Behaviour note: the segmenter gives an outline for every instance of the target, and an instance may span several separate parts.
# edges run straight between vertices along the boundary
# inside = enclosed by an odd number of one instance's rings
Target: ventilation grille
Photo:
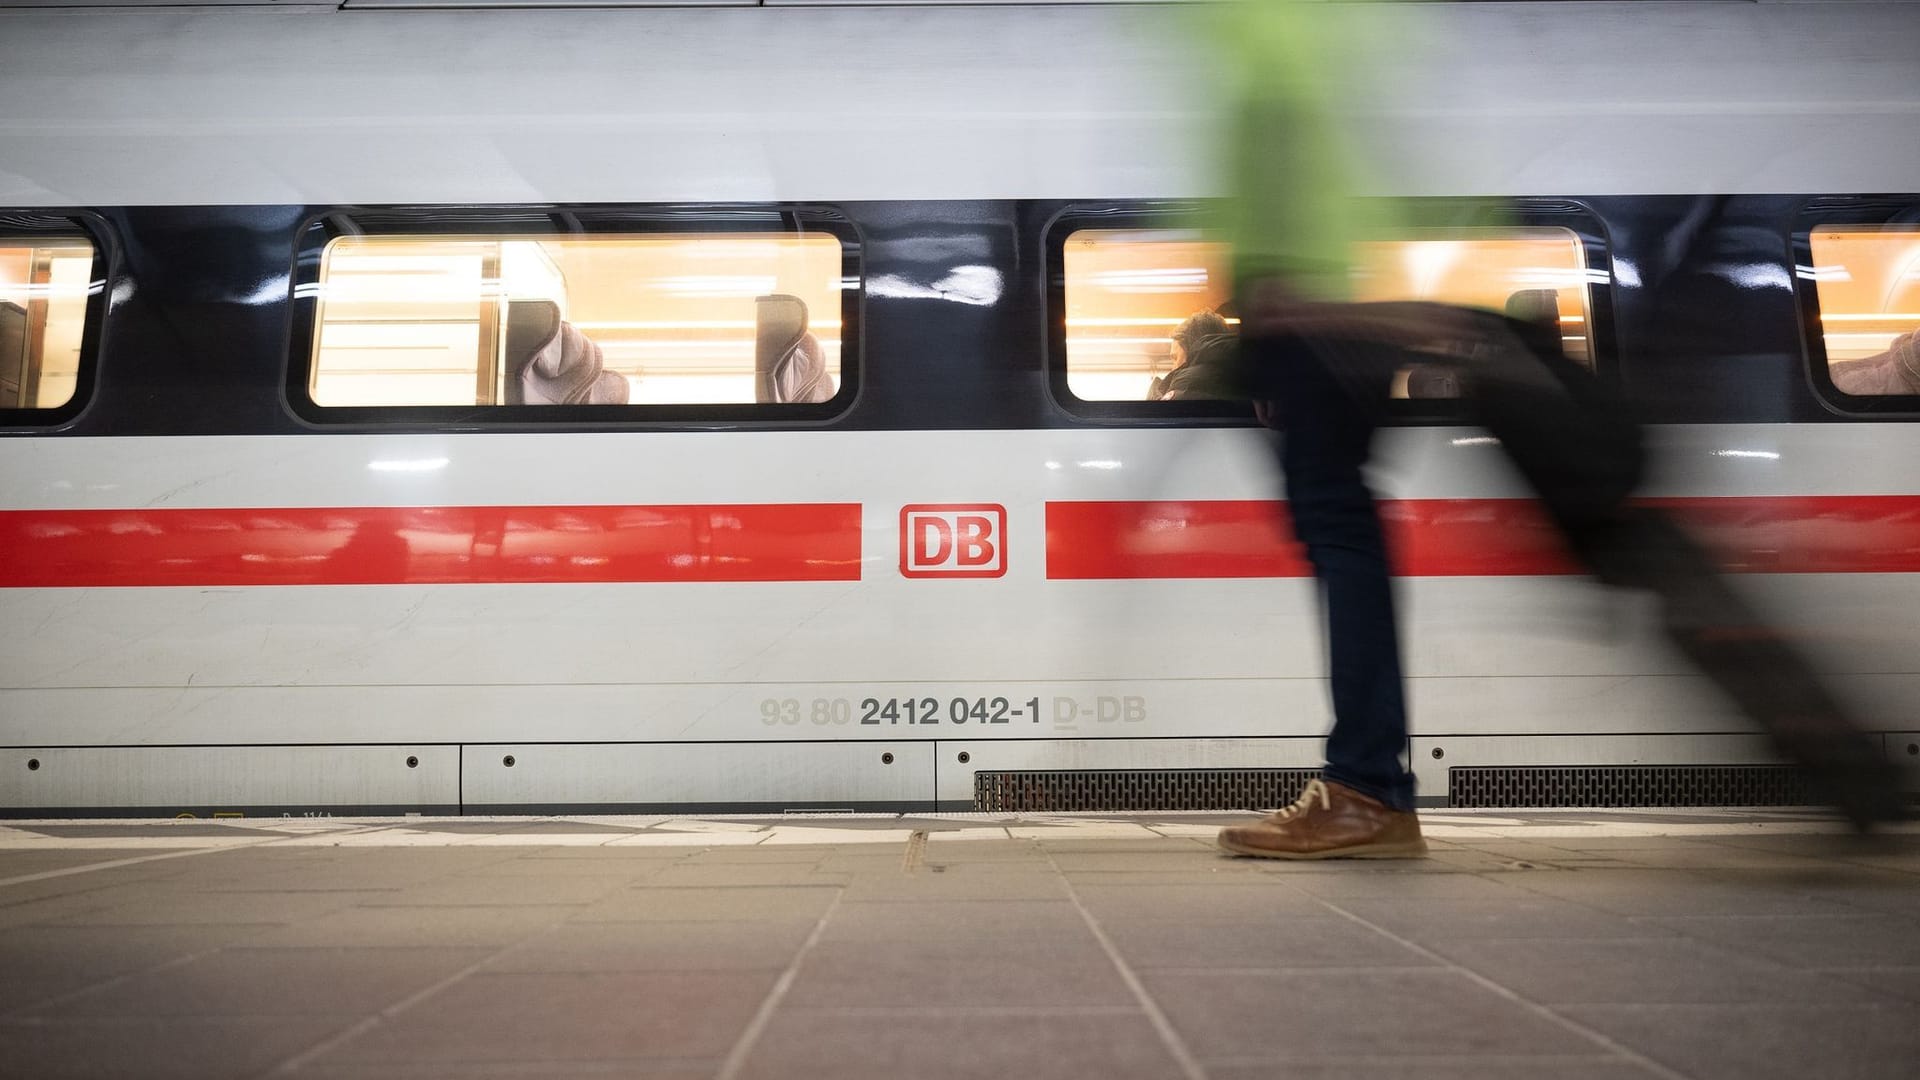
[[[1629,807],[1811,805],[1814,801],[1799,771],[1789,766],[1587,766],[1579,767],[1456,767],[1449,769],[1448,802],[1453,807]]]
[[[1319,775],[1318,769],[1203,769],[1195,770],[1088,770],[975,772],[974,809],[980,811],[1112,811],[1235,810],[1274,808],[1293,803],[1308,781]]]

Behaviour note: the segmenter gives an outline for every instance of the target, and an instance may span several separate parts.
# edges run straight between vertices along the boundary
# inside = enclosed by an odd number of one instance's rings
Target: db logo
[[[900,572],[907,577],[1000,577],[1006,572],[1005,538],[1006,510],[998,504],[918,504],[902,507],[900,522]]]

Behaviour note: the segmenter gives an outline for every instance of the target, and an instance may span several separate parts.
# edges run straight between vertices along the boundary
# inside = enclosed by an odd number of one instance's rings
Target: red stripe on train
[[[858,503],[721,505],[108,510],[0,512],[0,587],[670,582],[859,580],[861,573],[861,507]]]
[[[1163,502],[1135,501],[1048,502],[1046,511],[1047,577],[1054,579],[1217,578],[1306,576],[1310,571],[1287,529],[1282,502],[1263,500]],[[1792,496],[1778,497],[1649,499],[1644,503],[1671,508],[1737,572],[1778,573],[1920,572],[1920,496]],[[1381,506],[1396,572],[1410,576],[1507,576],[1578,573],[1537,503],[1523,499],[1386,500]]]

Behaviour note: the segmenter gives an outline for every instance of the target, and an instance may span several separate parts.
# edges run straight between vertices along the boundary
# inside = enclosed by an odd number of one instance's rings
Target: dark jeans
[[[1897,773],[1874,739],[1859,728],[1801,655],[1724,581],[1712,556],[1664,512],[1628,501],[1645,467],[1639,427],[1608,389],[1523,324],[1488,315],[1480,342],[1458,363],[1469,416],[1495,436],[1559,528],[1570,550],[1603,584],[1648,589],[1660,599],[1665,634],[1791,758],[1806,766],[1818,794],[1839,805],[1858,825],[1905,816]],[[1401,808],[1412,808],[1413,780],[1406,762],[1408,728],[1387,556],[1377,510],[1361,473],[1396,370],[1413,358],[1392,349],[1343,342],[1249,338],[1244,345],[1256,396],[1270,399],[1282,437],[1281,459],[1293,528],[1314,569],[1324,605],[1334,723],[1327,745],[1327,777]]]
[[[1375,501],[1362,473],[1387,388],[1383,381],[1375,398],[1342,383],[1332,366],[1339,358],[1316,356],[1316,349],[1296,339],[1246,343],[1250,356],[1270,381],[1275,421],[1283,431],[1280,455],[1293,531],[1311,563],[1319,586],[1335,721],[1328,738],[1324,776],[1401,809],[1413,808],[1414,779],[1406,763],[1408,728],[1388,557]],[[1350,379],[1359,375],[1351,366],[1342,373]]]

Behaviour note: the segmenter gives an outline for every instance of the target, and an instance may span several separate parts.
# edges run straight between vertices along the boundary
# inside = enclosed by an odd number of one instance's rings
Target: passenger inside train
[[[1231,384],[1231,364],[1237,338],[1225,318],[1212,309],[1193,313],[1171,335],[1169,347],[1169,372],[1152,380],[1148,400],[1213,399],[1232,399],[1239,396]]]

